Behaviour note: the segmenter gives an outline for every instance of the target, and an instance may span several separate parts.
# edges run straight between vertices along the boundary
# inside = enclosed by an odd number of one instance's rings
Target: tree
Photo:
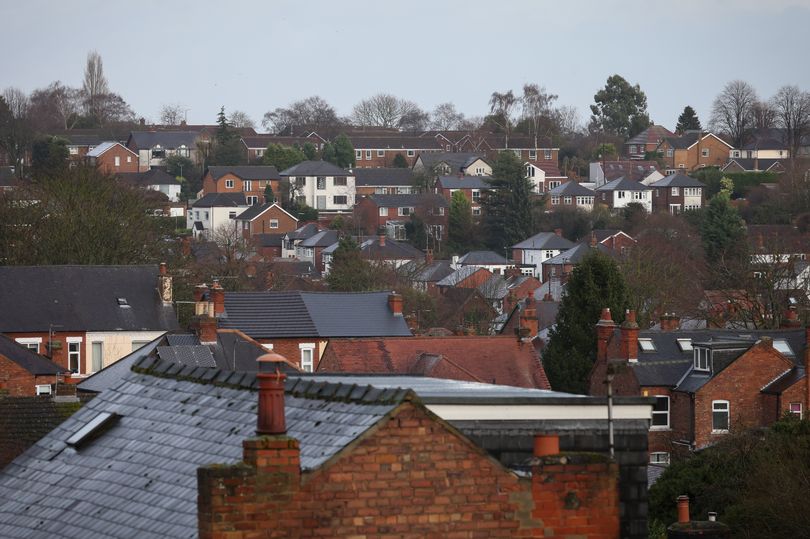
[[[692,107],[687,105],[679,117],[676,126],[676,133],[679,135],[683,135],[686,131],[695,130],[701,130],[702,128],[700,121],[695,111]]]
[[[362,126],[375,126],[389,128],[402,128],[413,127],[413,124],[427,119],[427,115],[413,102],[399,98],[390,94],[380,93],[361,101],[353,108],[352,119],[355,124]]]
[[[44,176],[60,177],[63,172],[67,169],[68,164],[69,152],[66,139],[56,137],[42,137],[34,142],[32,148],[32,173],[35,178],[40,178]]]
[[[461,253],[467,252],[469,246],[474,245],[475,233],[475,224],[473,220],[471,204],[467,198],[463,191],[458,190],[452,193],[449,212],[448,235],[449,246],[453,251]]]
[[[178,154],[174,154],[166,157],[164,161],[167,173],[177,178],[186,178],[195,171],[195,166],[193,162],[190,158]]]
[[[342,168],[347,169],[355,166],[355,150],[349,138],[344,134],[339,134],[334,140],[335,159],[333,163]]]
[[[530,127],[529,134],[534,140],[534,146],[538,147],[538,135],[543,124],[546,123],[546,132],[548,133],[557,128],[554,124],[552,104],[558,97],[557,95],[546,93],[545,88],[535,84],[525,84],[523,88],[523,94],[521,98],[522,113],[523,119],[527,121]]]
[[[751,128],[758,131],[771,129],[777,125],[777,115],[776,111],[769,102],[759,101],[754,103],[752,110],[752,121]]]
[[[30,97],[29,121],[33,129],[42,132],[48,132],[56,130],[66,130],[72,128],[76,123],[80,109],[80,90],[65,86],[60,81],[55,81],[45,88],[35,90]]]
[[[394,157],[392,162],[392,166],[396,168],[408,168],[408,164],[405,158],[402,153],[397,153]]]
[[[17,88],[7,88],[0,98],[0,150],[4,151],[15,168],[18,174],[22,174],[25,157],[33,138],[33,133],[28,124],[28,108],[29,102],[27,96]]]
[[[629,82],[619,75],[613,75],[608,78],[605,87],[594,95],[595,104],[590,106],[592,114],[591,119],[591,126],[593,130],[628,138],[639,133],[651,125],[647,110],[647,97],[638,84],[631,86]]]
[[[616,263],[609,257],[594,250],[575,267],[568,280],[565,294],[560,305],[555,324],[550,333],[550,340],[543,354],[543,364],[553,390],[583,394],[587,393],[589,372],[596,358],[596,340],[595,325],[599,319],[602,308],[609,307],[615,321],[620,322],[628,304],[626,286]]]
[[[327,281],[331,290],[345,292],[357,292],[375,290],[376,286],[375,268],[367,261],[363,259],[357,243],[350,237],[345,237],[340,239],[338,248],[334,251]]]
[[[337,159],[336,149],[332,143],[327,142],[323,147],[322,152],[322,160],[331,163],[336,163]]]
[[[181,124],[181,122],[185,120],[186,110],[181,104],[165,104],[161,106],[159,114],[159,120],[161,124],[169,126],[177,126]]]
[[[712,107],[711,123],[712,128],[726,134],[732,138],[734,147],[741,147],[753,123],[753,112],[758,99],[755,89],[745,81],[735,80],[728,83],[714,101]]]
[[[276,201],[272,186],[269,180],[266,186],[264,192],[265,203],[270,204],[274,203]]]
[[[309,129],[320,130],[334,128],[340,124],[336,111],[332,106],[319,96],[312,96],[292,103],[286,107],[280,107],[266,113],[261,123],[264,128],[272,128],[277,134],[288,128],[290,136],[296,134],[295,127],[304,126]]]
[[[436,106],[431,115],[431,128],[437,130],[452,130],[459,129],[464,120],[464,115],[457,111],[453,103],[447,102]]]
[[[209,165],[232,166],[246,163],[247,158],[246,150],[238,134],[233,130],[227,117],[223,106],[218,114],[217,125],[211,154],[209,158]]]
[[[277,170],[282,171],[306,160],[306,155],[299,149],[295,147],[285,146],[278,144],[270,143],[262,156],[262,162],[266,165],[275,166]]]
[[[418,132],[426,130],[430,123],[430,115],[415,104],[412,103],[412,107],[405,113],[404,113],[400,119],[397,127],[401,130],[405,131]]]
[[[102,102],[110,92],[109,87],[103,69],[103,63],[100,55],[95,51],[90,51],[87,56],[82,90],[85,101],[85,106],[87,115],[97,119],[102,116]]]
[[[316,160],[317,156],[317,151],[314,145],[310,142],[306,142],[302,145],[301,149],[307,160]]]
[[[235,128],[254,128],[255,124],[248,114],[242,111],[236,110],[231,113],[229,119],[231,126]]]
[[[511,133],[514,121],[514,110],[518,103],[517,99],[514,95],[513,91],[510,90],[504,93],[493,92],[489,100],[490,110],[490,114],[486,120],[494,124],[504,132],[506,140],[506,147],[508,147],[509,136]]]
[[[802,91],[798,86],[782,86],[771,100],[770,104],[775,112],[777,124],[785,130],[788,145],[791,152],[791,157],[796,157],[803,138],[810,132],[810,93]]]
[[[730,203],[729,195],[722,191],[711,199],[703,216],[700,232],[708,264],[712,271],[712,286],[719,288],[730,288],[738,284],[742,278],[741,269],[747,263],[747,246],[745,225],[736,209]]]
[[[532,192],[532,183],[526,178],[522,162],[510,151],[500,152],[494,165],[492,178],[488,182],[491,188],[481,194],[483,217],[482,223],[487,243],[490,248],[500,253],[510,246],[531,236],[534,232]]]

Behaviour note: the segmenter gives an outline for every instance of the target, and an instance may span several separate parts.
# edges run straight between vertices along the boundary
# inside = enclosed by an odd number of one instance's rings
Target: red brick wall
[[[96,165],[99,170],[105,174],[128,173],[135,173],[139,171],[139,161],[138,156],[133,154],[133,152],[120,145],[116,145],[96,159]],[[115,157],[119,157],[121,164],[117,167],[115,166]],[[129,163],[127,160],[129,157]]]
[[[589,463],[574,457],[566,464],[558,457],[545,457],[534,464],[532,480],[519,478],[418,405],[405,403],[386,419],[316,471],[300,477],[298,441],[281,435],[244,441],[245,463],[229,467],[212,465],[198,470],[199,504],[199,533],[201,539],[238,539],[276,537],[496,537],[619,538],[617,467],[589,454]]]
[[[313,371],[317,369],[320,356],[323,352],[325,345],[322,348],[321,343],[327,340],[319,337],[308,337],[306,338],[261,339],[255,339],[262,344],[272,344],[274,352],[283,356],[291,363],[301,368],[301,353],[300,344],[315,344],[315,348],[313,354]]]
[[[282,234],[294,231],[297,227],[298,221],[281,209],[277,207],[266,211],[250,223],[251,235],[269,233]],[[278,228],[270,228],[270,221],[274,219],[278,220]]]
[[[36,390],[35,386],[39,384],[53,384],[57,381],[55,376],[36,376],[32,374],[4,356],[0,355],[0,391],[4,392],[11,397],[27,397],[36,395]]]
[[[802,419],[809,419],[808,410],[810,407],[810,402],[808,402],[808,383],[810,383],[810,378],[806,377],[799,381],[782,393],[779,403],[779,411],[778,416],[780,417],[786,412],[790,410],[789,403],[802,403]]]
[[[607,238],[600,243],[620,254],[622,253],[622,249],[630,249],[635,245],[635,241],[627,236],[622,234],[618,234]]]
[[[11,333],[4,334],[11,339],[24,338],[42,338],[38,353],[50,358],[58,365],[66,369],[68,368],[68,348],[67,337],[82,337],[81,348],[81,353],[82,373],[89,373],[89,360],[86,353],[86,334],[83,332],[64,332],[55,333],[52,339],[53,342],[59,342],[61,347],[54,350],[52,356],[48,353],[48,332],[33,332]]]
[[[225,174],[215,181],[209,171],[203,179],[203,194],[218,193],[242,193],[246,196],[258,196],[260,204],[264,202],[264,192],[267,182],[271,184],[275,197],[279,196],[279,180],[252,180],[250,191],[244,191],[244,184],[242,179],[235,175],[230,173]],[[226,188],[226,180],[233,180],[233,188]]]

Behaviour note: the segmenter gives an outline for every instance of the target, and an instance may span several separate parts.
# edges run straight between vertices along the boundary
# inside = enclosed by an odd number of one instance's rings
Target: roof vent
[[[66,441],[67,445],[78,448],[100,435],[104,431],[106,427],[110,425],[120,417],[118,414],[107,412],[101,412],[86,424]]]

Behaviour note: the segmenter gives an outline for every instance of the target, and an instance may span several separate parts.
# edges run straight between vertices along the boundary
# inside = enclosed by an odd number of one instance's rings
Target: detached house
[[[356,187],[354,174],[328,162],[322,161],[304,161],[285,170],[280,173],[282,179],[289,182],[291,199],[321,211],[330,212],[348,212],[354,206],[356,194]]]
[[[443,196],[431,193],[425,194],[395,195],[371,195],[359,199],[353,210],[355,222],[366,235],[374,235],[382,228],[386,229],[388,235],[394,239],[401,240],[406,239],[406,224],[411,221],[411,216],[417,216],[424,224],[428,236],[438,241],[443,241],[446,237],[449,221],[449,204]]]
[[[562,236],[562,229],[557,229],[553,232],[541,232],[527,239],[512,246],[512,256],[515,263],[525,267],[532,267],[532,276],[542,279],[542,265],[545,261],[558,255],[574,247],[576,245]]]
[[[477,217],[481,215],[482,211],[481,206],[481,193],[492,188],[488,180],[492,179],[487,176],[440,176],[436,183],[436,191],[442,195],[447,200],[448,204],[452,204],[452,194],[456,191],[461,191],[470,202],[472,215]]]
[[[625,160],[621,161],[602,161],[589,163],[589,181],[595,185],[595,187],[599,187],[609,182],[622,177],[648,185],[665,177],[660,171],[658,162],[649,160]]]
[[[210,166],[207,170],[203,180],[202,195],[214,193],[242,193],[245,197],[248,204],[253,205],[265,203],[265,188],[270,185],[275,197],[280,196],[280,176],[275,166]]]
[[[548,191],[548,197],[547,208],[553,211],[562,208],[568,208],[581,209],[587,211],[593,210],[596,193],[590,189],[574,181],[568,181]]]
[[[191,208],[188,212],[187,221],[195,239],[211,239],[212,234],[222,227],[237,227],[236,217],[241,214],[250,207],[242,193],[212,193],[204,196],[193,203]]]
[[[643,131],[630,139],[624,144],[625,155],[632,160],[644,160],[647,153],[656,152],[661,142],[666,138],[675,136],[676,135],[663,126],[659,125],[653,125]]]
[[[679,137],[666,137],[657,148],[666,166],[665,174],[670,175],[680,172],[689,172],[699,168],[710,166],[722,167],[726,162],[730,151],[733,147],[715,134],[708,132],[689,132]]]
[[[664,211],[673,214],[677,214],[687,211],[700,209],[704,206],[706,186],[698,180],[681,173],[676,173],[649,185],[653,192],[652,203],[654,211]]]
[[[482,153],[457,152],[444,152],[442,153],[432,153],[421,155],[417,158],[413,166],[413,170],[431,171],[439,176],[446,175],[492,176],[492,166]]]
[[[621,178],[611,181],[596,189],[596,201],[605,205],[612,210],[616,210],[624,208],[633,203],[641,204],[648,213],[652,211],[652,192],[651,188],[641,183],[637,182],[621,177]]]
[[[165,158],[172,155],[177,155],[189,158],[194,164],[198,162],[196,145],[200,134],[193,131],[132,131],[126,143],[127,148],[138,155],[139,166],[138,170],[142,172],[154,167],[160,167],[165,166]]]
[[[533,187],[532,190],[535,194],[541,194],[551,190],[563,183],[568,181],[569,179],[561,174],[556,163],[548,161],[529,161],[524,164],[526,177],[531,181]]]
[[[144,172],[139,172],[119,173],[117,176],[125,183],[133,187],[150,190],[158,191],[166,195],[170,202],[179,202],[182,184],[175,178],[161,169],[154,168]],[[181,211],[176,212],[172,211],[171,216],[184,216]]]
[[[299,260],[312,263],[316,271],[323,274],[326,270],[323,257],[325,250],[339,242],[339,234],[337,230],[322,230],[296,244],[295,255]]]
[[[318,233],[320,230],[318,225],[314,223],[308,223],[308,224],[301,226],[293,231],[285,234],[283,237],[282,246],[282,258],[292,258],[296,256],[297,252],[297,248],[300,243],[306,239]]]
[[[101,172],[105,174],[132,173],[137,173],[139,170],[139,159],[138,154],[118,142],[103,142],[86,153],[85,158],[88,164],[95,167]]]
[[[280,236],[287,233],[292,232],[297,228],[298,219],[289,213],[276,203],[267,203],[260,205],[253,205],[235,217],[237,228],[241,231],[242,237],[246,239],[261,234],[275,234]]]

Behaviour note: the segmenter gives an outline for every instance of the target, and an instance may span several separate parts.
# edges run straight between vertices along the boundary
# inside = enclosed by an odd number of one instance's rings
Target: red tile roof
[[[453,336],[447,337],[371,338],[359,339],[331,339],[318,366],[318,372],[337,372],[422,375],[437,378],[499,384],[529,388],[550,389],[550,384],[532,343],[519,342],[514,336]]]

